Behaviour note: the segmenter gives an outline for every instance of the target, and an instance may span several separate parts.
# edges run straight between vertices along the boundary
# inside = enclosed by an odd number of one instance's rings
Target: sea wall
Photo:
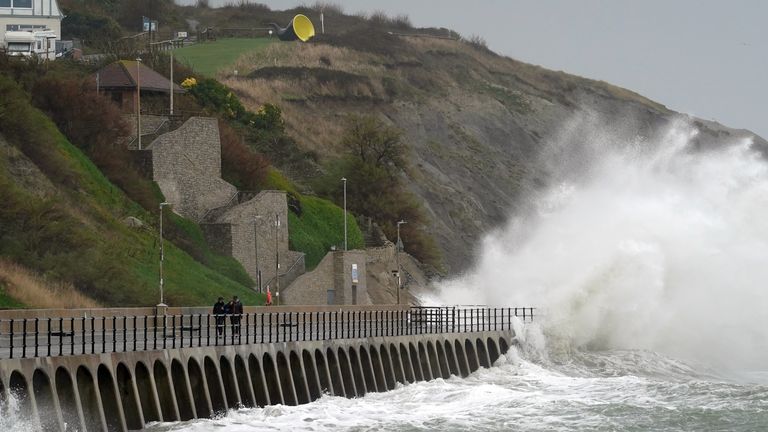
[[[454,375],[465,377],[481,367],[490,367],[511,345],[515,333],[508,330],[338,339],[321,341],[261,343],[246,345],[183,348],[149,351],[0,360],[0,408],[2,416],[17,416],[18,420],[35,424],[45,431],[65,430],[112,431],[141,430],[148,421],[177,421],[211,417],[236,407],[251,407],[278,404],[296,405],[310,402],[325,394],[348,397],[361,397],[367,393],[391,390],[399,383],[405,384]],[[10,398],[15,400],[16,411],[8,412]]]

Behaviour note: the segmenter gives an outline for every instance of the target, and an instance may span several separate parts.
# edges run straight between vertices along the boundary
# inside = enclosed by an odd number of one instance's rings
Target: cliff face
[[[547,185],[550,179],[544,151],[553,140],[578,148],[579,142],[591,139],[589,127],[566,127],[581,115],[609,128],[615,128],[629,139],[652,136],[680,115],[635,93],[604,83],[544,69],[512,60],[463,42],[436,38],[398,36],[386,33],[358,32],[346,35],[318,38],[309,44],[274,44],[265,50],[242,57],[236,66],[240,76],[219,76],[253,111],[266,102],[278,103],[283,108],[289,130],[306,150],[314,150],[322,160],[338,155],[343,116],[348,113],[368,113],[382,116],[402,130],[409,149],[410,168],[402,172],[411,190],[421,198],[430,217],[430,232],[438,241],[450,274],[467,269],[482,234],[502,223],[524,202],[524,195]],[[735,131],[712,122],[694,121],[701,132],[698,137],[703,146],[724,135],[751,135],[746,131]],[[291,172],[298,181],[307,180],[307,170]],[[764,147],[766,143],[758,137],[755,142]]]

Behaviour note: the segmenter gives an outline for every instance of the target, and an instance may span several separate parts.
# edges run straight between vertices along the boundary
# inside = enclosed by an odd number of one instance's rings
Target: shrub
[[[266,181],[269,165],[268,160],[262,155],[257,153],[244,143],[244,138],[239,133],[225,122],[220,119],[219,126],[222,161],[222,175],[224,179],[241,189],[256,191],[262,189]]]

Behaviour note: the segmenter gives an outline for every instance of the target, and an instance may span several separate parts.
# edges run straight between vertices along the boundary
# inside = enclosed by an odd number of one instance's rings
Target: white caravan
[[[6,31],[4,37],[5,50],[8,55],[30,57],[34,55],[44,59],[52,60],[56,57],[55,47],[57,35],[51,30],[40,30],[38,31]]]

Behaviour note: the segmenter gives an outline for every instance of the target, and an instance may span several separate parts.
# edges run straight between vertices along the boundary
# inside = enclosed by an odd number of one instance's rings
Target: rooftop
[[[99,79],[99,86],[103,89],[135,89],[138,81],[142,90],[169,93],[170,89],[170,80],[143,64],[135,60],[121,60],[110,64],[101,69],[97,72]],[[174,83],[173,88],[175,93],[185,93],[184,89]]]

